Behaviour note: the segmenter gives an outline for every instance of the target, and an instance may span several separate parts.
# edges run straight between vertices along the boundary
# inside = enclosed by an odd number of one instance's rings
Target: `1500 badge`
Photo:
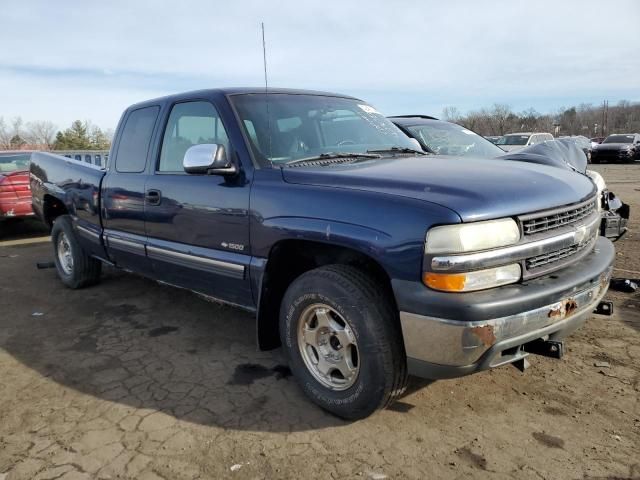
[[[244,245],[240,244],[223,242],[222,241],[221,246],[224,248],[226,248],[239,251],[243,251],[245,247]]]

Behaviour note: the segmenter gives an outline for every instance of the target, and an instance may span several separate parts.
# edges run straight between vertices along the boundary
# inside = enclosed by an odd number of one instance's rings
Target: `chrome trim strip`
[[[479,361],[482,355],[498,343],[531,335],[535,335],[536,331],[551,328],[556,324],[569,319],[579,322],[585,320],[606,293],[613,268],[609,266],[606,271],[600,274],[599,279],[595,284],[579,292],[569,295],[557,302],[517,314],[476,322],[460,321],[422,315],[406,312],[399,312],[405,348],[408,357],[440,365],[457,366],[467,366]],[[570,331],[561,327],[559,336]]]
[[[127,240],[117,237],[112,237],[114,236],[107,235],[108,242],[109,244],[113,244],[135,248],[140,249],[144,249],[144,245],[143,244]]]
[[[97,233],[85,227],[79,226],[81,225],[76,225],[76,229],[82,234],[88,236],[97,241],[99,241],[100,237],[101,236]]]
[[[131,253],[143,255],[144,256],[145,252],[145,248],[144,244],[131,241],[123,239],[118,237],[114,237],[107,234],[106,237],[107,245],[111,248],[119,249],[120,250]]]
[[[599,232],[600,216],[596,212],[590,222],[586,224],[573,226],[572,230],[561,234],[526,243],[475,253],[432,257],[431,268],[435,271],[467,271],[494,267],[517,262],[532,257],[548,253],[588,241],[592,241],[592,237]]]
[[[227,274],[231,273],[234,276],[244,276],[245,266],[233,263],[178,252],[148,245],[147,248],[147,253],[150,258],[168,261],[176,260],[176,263],[186,266],[193,266],[209,270],[213,269],[219,273]]]

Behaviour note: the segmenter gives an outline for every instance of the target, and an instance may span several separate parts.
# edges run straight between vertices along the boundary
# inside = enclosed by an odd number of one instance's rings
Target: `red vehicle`
[[[23,217],[33,215],[29,182],[29,168],[31,152],[0,152],[0,220],[11,218]]]

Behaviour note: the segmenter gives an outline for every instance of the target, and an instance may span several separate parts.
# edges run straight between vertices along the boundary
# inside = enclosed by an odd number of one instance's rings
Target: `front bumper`
[[[607,291],[614,258],[614,248],[609,240],[599,236],[594,252],[575,264],[551,275],[526,282],[485,291],[456,294],[437,292],[422,287],[422,302],[409,292],[399,293],[400,284],[392,282],[398,303],[409,372],[420,377],[436,379],[458,377],[513,362],[527,355],[522,346],[537,339],[562,340],[586,321]]]

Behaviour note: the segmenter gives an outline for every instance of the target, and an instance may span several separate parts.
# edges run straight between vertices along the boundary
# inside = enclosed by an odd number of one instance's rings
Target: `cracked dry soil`
[[[412,379],[408,394],[388,409],[360,422],[348,423],[324,413],[304,398],[278,352],[256,352],[253,318],[244,312],[210,303],[194,295],[109,269],[100,285],[80,291],[65,290],[52,270],[36,270],[34,263],[51,259],[49,244],[0,248],[0,479],[136,479],[407,478],[632,478],[640,478],[640,294],[609,293],[616,305],[613,317],[594,317],[568,340],[568,352],[562,361],[530,356],[531,366],[524,375],[510,366],[464,378],[433,383]],[[617,244],[619,269],[640,272],[640,166],[598,166],[611,189],[632,205],[632,232]],[[608,368],[595,367],[594,362],[607,362]]]

